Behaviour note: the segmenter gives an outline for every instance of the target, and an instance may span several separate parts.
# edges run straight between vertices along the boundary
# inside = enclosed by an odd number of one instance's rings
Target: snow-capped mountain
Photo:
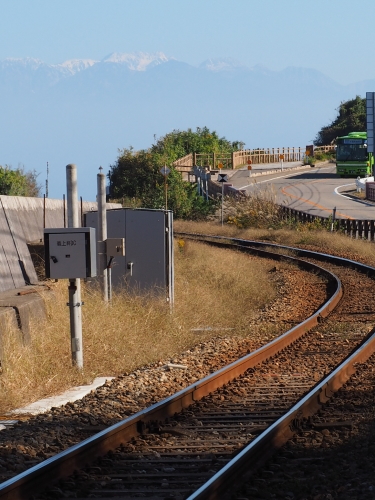
[[[103,70],[108,73],[107,63],[111,63],[135,72],[143,72],[152,68],[166,63],[173,60],[161,52],[151,53],[140,52],[130,53],[120,53],[114,52],[100,61],[89,59],[72,59],[56,64],[48,64],[38,59],[32,58],[10,58],[0,61],[0,83],[24,87],[27,83],[33,87],[54,85],[60,81],[86,71],[94,67],[98,67],[97,76],[102,71],[98,68],[103,66]]]
[[[33,70],[37,70],[41,66],[46,64],[38,59],[28,57],[26,58],[7,58],[1,61],[0,62],[0,68],[3,69],[9,68],[16,67]]]
[[[118,149],[133,146],[137,149],[150,147],[155,135],[161,136],[173,130],[207,126],[232,141],[240,140],[246,143],[246,147],[273,147],[304,146],[311,143],[320,128],[335,117],[335,110],[342,100],[353,98],[364,85],[343,86],[311,68],[287,68],[276,72],[261,66],[247,67],[233,58],[211,58],[197,67],[167,56],[161,52],[113,53],[99,61],[92,59],[71,59],[61,63],[49,64],[34,58],[17,59],[11,58],[0,61],[1,144],[0,153],[0,165],[24,163],[26,169],[40,172],[48,159],[54,180],[50,185],[50,195],[59,197],[64,188],[64,166],[73,161],[81,170],[81,187],[85,199],[91,199],[95,192],[97,167],[108,166],[115,161]],[[375,83],[370,81],[364,86],[370,91]]]
[[[106,62],[117,63],[125,64],[129,69],[136,71],[144,71],[149,68],[169,61],[170,59],[165,54],[161,52],[157,52],[153,54],[141,52],[129,53],[119,53],[115,52],[103,58],[102,62]]]
[[[38,59],[30,58],[8,58],[0,62],[0,84],[17,88],[23,88],[28,87],[36,91],[40,88],[52,86],[64,79],[72,76],[93,66],[98,62],[90,59],[72,59],[59,64],[48,64]]]
[[[68,60],[60,64],[54,65],[52,66],[56,68],[61,68],[64,70],[66,70],[72,75],[80,71],[82,71],[92,66],[98,62],[94,60],[90,59],[71,59],[73,60]]]

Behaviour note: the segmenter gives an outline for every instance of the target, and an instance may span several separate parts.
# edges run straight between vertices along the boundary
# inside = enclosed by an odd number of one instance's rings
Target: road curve
[[[291,208],[315,215],[326,217],[332,214],[333,209],[336,208],[336,218],[371,220],[375,219],[375,204],[354,198],[348,194],[355,190],[355,178],[342,179],[337,177],[334,164],[327,163],[313,168],[294,165],[290,171],[285,167],[283,171],[271,169],[277,165],[262,165],[252,171],[250,176],[248,170],[242,169],[230,174],[229,182],[237,189],[245,190],[249,195],[257,190],[271,190],[276,194],[277,202]],[[258,174],[262,171],[262,175]]]

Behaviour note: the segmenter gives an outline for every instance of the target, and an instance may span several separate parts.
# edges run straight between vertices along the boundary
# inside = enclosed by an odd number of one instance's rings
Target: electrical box
[[[167,301],[173,304],[174,298],[174,270],[173,237],[173,212],[164,210],[121,208],[122,209],[107,210],[107,242],[113,239],[114,241],[124,239],[126,246],[124,255],[115,254],[114,263],[111,270],[111,283],[114,288],[120,288],[126,285],[129,290],[134,290],[136,294],[153,292],[162,297],[166,297]],[[85,226],[98,228],[98,212],[90,211],[85,214]],[[107,246],[107,258],[111,257],[111,251]]]
[[[96,276],[96,232],[94,228],[90,227],[84,227],[82,228],[50,228],[44,229],[45,261],[45,272],[47,278],[58,279],[71,279],[92,277]]]
[[[125,239],[123,238],[108,238],[106,241],[106,254],[107,258],[119,256],[124,257],[125,255]]]

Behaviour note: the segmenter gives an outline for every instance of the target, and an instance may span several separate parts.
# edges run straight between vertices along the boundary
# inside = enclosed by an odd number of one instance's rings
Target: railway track
[[[319,275],[320,285],[324,284],[327,298],[310,317],[270,343],[161,402],[123,421],[0,485],[0,498],[25,498],[53,478],[64,477],[76,470],[72,476],[33,498],[120,498],[222,498],[237,476],[245,477],[251,473],[276,449],[289,439],[329,398],[354,372],[357,364],[363,362],[374,350],[375,340],[371,334],[364,340],[362,335],[348,332],[343,336],[333,332],[324,336],[313,329],[331,312],[343,319],[361,316],[365,320],[375,319],[363,302],[363,294],[356,301],[354,291],[359,288],[371,290],[375,270],[352,261],[295,249],[287,249],[269,245],[262,246],[272,247],[274,259],[286,259]],[[258,242],[201,236],[206,242],[234,247],[240,250],[270,257]],[[342,293],[341,281],[334,275],[341,273],[345,279],[345,292],[342,304],[338,306]],[[311,262],[281,255],[281,251],[305,256]],[[327,270],[315,265],[318,260],[325,260]],[[83,470],[81,466],[92,460],[96,456],[100,457]]]

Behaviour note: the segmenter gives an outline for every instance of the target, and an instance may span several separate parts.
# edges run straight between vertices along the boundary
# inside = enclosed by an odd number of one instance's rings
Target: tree
[[[4,167],[0,166],[0,195],[19,196],[24,196],[35,197],[39,195],[40,189],[39,185],[37,183],[37,175],[35,171],[31,171],[25,172],[23,168],[18,168],[14,170],[9,166],[7,165]]]
[[[151,151],[155,156],[160,158],[165,163],[171,163],[179,158],[191,153],[229,153],[243,148],[244,143],[240,141],[231,142],[224,138],[220,138],[215,131],[211,131],[206,127],[201,128],[197,127],[194,133],[190,128],[186,131],[175,130],[158,139],[156,143],[151,147]]]
[[[210,132],[208,128],[203,128],[197,128],[195,133],[190,129],[183,131],[176,130],[160,138],[147,150],[134,151],[132,147],[119,150],[119,155],[115,164],[110,167],[109,177],[110,181],[110,196],[114,199],[120,199],[124,197],[132,199],[137,206],[160,209],[165,207],[164,178],[160,172],[160,168],[165,165],[171,169],[167,179],[168,187],[168,208],[173,210],[175,218],[198,219],[213,211],[215,203],[205,200],[197,194],[195,185],[183,180],[181,175],[172,165],[174,161],[190,153],[198,152],[219,153],[235,151],[242,147],[243,143],[237,141],[232,143],[224,138],[220,138],[216,132]]]
[[[132,204],[140,207],[159,209],[165,207],[165,197],[164,178],[159,169],[165,164],[156,156],[151,154],[149,150],[134,151],[130,148],[121,151],[115,165],[111,166],[109,175],[110,183],[110,192],[111,198],[120,199],[124,197],[132,199]],[[181,174],[170,165],[170,172],[167,178],[168,190],[168,209],[172,209],[176,218],[198,219],[213,210],[213,204],[198,196],[194,185],[183,180]]]
[[[337,137],[346,135],[350,132],[359,131],[366,131],[366,99],[356,96],[356,98],[348,101],[342,102],[338,109],[338,116],[331,124],[324,127],[319,131],[314,141],[315,146],[328,145],[333,143]]]

